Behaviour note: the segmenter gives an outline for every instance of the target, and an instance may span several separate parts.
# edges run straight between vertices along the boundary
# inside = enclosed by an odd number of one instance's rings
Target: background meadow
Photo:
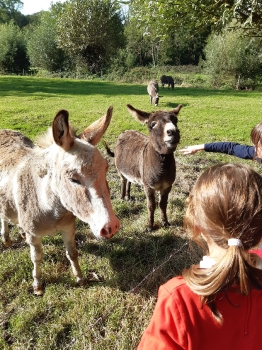
[[[109,242],[100,242],[95,239],[88,225],[78,220],[76,238],[81,268],[88,281],[84,287],[77,286],[66,258],[61,235],[43,238],[43,256],[42,271],[46,290],[42,298],[32,295],[31,261],[28,247],[19,235],[16,227],[12,228],[11,235],[14,244],[8,249],[0,248],[0,349],[84,349],[101,350],[108,349],[127,350],[136,349],[142,333],[148,323],[153,310],[159,285],[200,259],[202,253],[186,237],[182,229],[185,201],[196,179],[205,168],[220,162],[240,162],[247,163],[261,173],[260,169],[255,162],[241,160],[231,156],[201,152],[191,156],[183,156],[176,150],[177,177],[169,197],[168,214],[172,227],[162,229],[158,208],[155,217],[156,230],[149,233],[145,230],[147,218],[145,195],[139,186],[131,186],[132,202],[120,201],[120,182],[114,166],[113,159],[108,157],[100,141],[98,147],[109,162],[108,179],[114,211],[121,221],[121,229]],[[104,115],[109,106],[114,106],[112,121],[103,138],[113,148],[118,135],[126,129],[135,129],[147,134],[146,126],[139,124],[128,112],[126,106],[127,102],[140,110],[151,111],[158,109],[170,110],[180,103],[184,106],[179,113],[179,124],[181,140],[178,150],[187,145],[209,142],[230,140],[250,145],[250,132],[253,126],[262,120],[262,105],[261,92],[218,90],[177,86],[174,90],[160,89],[161,100],[158,107],[150,106],[145,83],[137,84],[115,83],[97,80],[79,80],[8,76],[1,76],[0,81],[0,128],[18,129],[32,139],[49,128],[58,109],[69,110],[69,119],[74,128],[80,132],[93,121]]]

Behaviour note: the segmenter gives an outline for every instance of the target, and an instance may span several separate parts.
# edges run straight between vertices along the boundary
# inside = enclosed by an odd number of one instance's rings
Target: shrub
[[[24,36],[19,27],[12,22],[0,25],[0,69],[4,72],[10,73],[21,74],[29,70],[30,63],[27,54],[26,46]]]
[[[209,38],[205,50],[206,59],[204,66],[207,72],[210,76],[212,85],[219,87],[226,85],[238,88],[250,87],[254,88],[258,81],[262,66],[260,43],[260,38],[251,38],[245,37],[243,31],[241,29],[234,31],[225,30],[221,35],[212,34]]]

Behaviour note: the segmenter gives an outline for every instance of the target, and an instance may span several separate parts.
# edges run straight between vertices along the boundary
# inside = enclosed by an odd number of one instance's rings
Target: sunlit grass
[[[0,248],[0,349],[85,349],[100,350],[104,349],[123,350],[135,349],[152,313],[159,285],[175,275],[180,274],[184,268],[199,260],[200,252],[189,246],[182,229],[185,201],[197,177],[207,167],[221,161],[244,162],[260,170],[254,162],[240,160],[231,156],[202,153],[186,157],[175,152],[177,163],[177,177],[169,198],[168,216],[172,226],[166,230],[162,227],[158,207],[155,214],[156,230],[150,233],[146,231],[147,213],[145,196],[141,187],[132,185],[130,202],[120,200],[120,183],[113,159],[108,156],[100,143],[99,148],[109,162],[108,180],[114,209],[121,222],[120,231],[108,242],[100,242],[95,239],[88,225],[78,220],[76,239],[81,267],[89,282],[83,287],[77,286],[67,261],[61,235],[43,238],[43,255],[42,271],[45,284],[45,295],[39,298],[32,295],[32,266],[28,247],[14,228],[11,233],[13,244],[9,249]],[[73,127],[80,131],[104,114],[110,105],[114,107],[112,120],[104,138],[113,149],[118,135],[126,129],[135,129],[147,134],[146,126],[139,124],[127,111],[126,106],[128,102],[138,109],[150,111],[158,108],[150,106],[145,84],[119,84],[107,82],[0,76],[0,128],[18,129],[33,139],[50,126],[55,115],[59,109],[68,109]],[[249,136],[251,128],[262,119],[262,104],[261,93],[244,91],[223,91],[180,87],[173,90],[161,89],[162,96],[158,109],[174,109],[180,102],[184,105],[179,116],[179,126],[181,133],[181,142],[178,149],[191,144],[227,140],[250,144]]]

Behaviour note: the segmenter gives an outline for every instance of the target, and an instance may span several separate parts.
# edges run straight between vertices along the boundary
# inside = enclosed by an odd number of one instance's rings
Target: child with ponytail
[[[262,241],[262,177],[251,168],[245,165],[228,163],[214,166],[204,171],[197,181],[188,199],[187,209],[184,220],[184,226],[191,237],[202,245],[206,251],[205,255],[198,265],[194,265],[182,272],[182,276],[174,277],[159,288],[158,298],[152,318],[142,337],[138,350],[173,350],[177,349],[198,350],[247,350],[258,349],[261,341],[262,290],[262,280],[261,259],[255,254],[249,252],[255,249]]]

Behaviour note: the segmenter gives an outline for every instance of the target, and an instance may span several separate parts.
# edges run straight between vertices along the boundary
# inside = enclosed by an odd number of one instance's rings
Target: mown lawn
[[[189,242],[182,229],[185,201],[196,179],[205,168],[219,162],[244,162],[262,172],[255,163],[228,156],[200,152],[192,156],[183,156],[176,151],[177,177],[169,199],[168,214],[172,227],[167,229],[161,227],[159,211],[155,214],[156,228],[151,234],[145,231],[147,213],[144,193],[140,187],[132,186],[132,202],[120,201],[120,184],[112,158],[108,158],[101,143],[97,146],[109,161],[108,178],[114,210],[121,222],[121,229],[109,242],[100,242],[95,239],[87,224],[77,220],[77,233],[76,238],[81,267],[89,283],[82,287],[76,285],[67,261],[61,235],[44,238],[42,271],[45,284],[45,293],[42,298],[34,296],[31,287],[32,280],[31,273],[32,267],[28,247],[19,235],[16,227],[11,230],[13,245],[8,249],[0,248],[0,349],[61,349],[124,350],[135,349],[152,313],[156,299],[158,286],[166,281],[200,258],[202,252]],[[150,106],[145,84],[119,84],[102,81],[93,81],[4,76],[0,78],[0,128],[9,128],[21,131],[33,139],[52,125],[53,118],[59,109],[68,109],[73,127],[80,131],[105,113],[108,107],[114,105],[113,118],[104,138],[110,146],[114,146],[117,136],[126,129],[135,129],[147,134],[147,128],[140,124],[126,111],[127,102],[139,109],[149,111],[157,109]],[[191,144],[227,140],[250,144],[249,134],[252,127],[262,120],[262,92],[199,89],[176,87],[172,90],[162,89],[158,109],[172,109],[180,103],[184,105],[179,116],[179,126],[181,133],[181,142],[178,149]]]

